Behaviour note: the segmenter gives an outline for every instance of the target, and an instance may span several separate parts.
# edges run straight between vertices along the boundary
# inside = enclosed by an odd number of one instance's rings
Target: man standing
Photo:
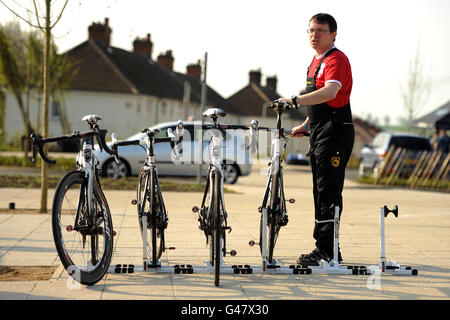
[[[297,106],[307,106],[307,118],[304,123],[292,129],[291,137],[303,137],[303,132],[310,132],[310,149],[309,153],[313,179],[313,190],[315,210],[315,225],[313,235],[316,247],[310,254],[301,254],[296,263],[304,265],[318,265],[321,259],[328,261],[333,258],[334,226],[334,218],[335,206],[338,206],[341,214],[343,205],[342,194],[346,166],[351,154],[354,142],[354,130],[350,105],[350,95],[352,87],[352,78],[351,67],[348,59],[343,52],[337,49],[334,45],[337,33],[337,23],[330,14],[320,13],[313,16],[310,20],[307,31],[311,46],[317,53],[307,71],[306,88],[300,95],[279,99]],[[339,262],[343,261],[339,250]]]

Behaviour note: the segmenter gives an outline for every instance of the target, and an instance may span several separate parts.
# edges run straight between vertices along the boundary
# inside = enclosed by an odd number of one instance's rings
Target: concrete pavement
[[[78,286],[67,281],[67,273],[60,265],[52,239],[50,214],[24,214],[0,213],[0,266],[60,266],[49,281],[28,281],[0,282],[0,299],[91,299],[95,300],[126,299],[199,299],[203,300],[214,299],[226,300],[283,299],[450,299],[450,194],[390,187],[386,188],[362,185],[347,180],[344,192],[344,210],[340,231],[340,247],[346,264],[374,265],[379,263],[379,207],[399,205],[399,218],[389,217],[386,221],[386,253],[388,258],[420,270],[418,276],[383,275],[374,282],[365,275],[304,275],[282,274],[221,275],[220,287],[214,287],[213,274],[167,274],[148,272],[121,274],[109,273],[95,287]],[[259,247],[248,247],[249,240],[258,240],[259,224],[259,207],[267,176],[260,173],[261,167],[257,165],[250,176],[240,178],[237,184],[228,187],[238,192],[225,194],[226,206],[232,231],[227,238],[227,248],[237,250],[237,257],[225,257],[225,265],[240,264],[260,265]],[[300,253],[309,253],[313,248],[312,230],[314,222],[310,172],[306,167],[288,166],[284,170],[286,198],[296,198],[295,204],[288,204],[289,224],[281,230],[276,249],[276,256],[283,265],[294,264]],[[186,264],[203,266],[208,254],[203,233],[198,228],[197,215],[191,212],[192,205],[200,205],[202,193],[163,192],[169,215],[169,224],[166,234],[166,244],[177,248],[163,254],[162,260],[165,265]],[[135,197],[134,192],[105,190],[113,218],[114,228],[117,233],[112,264],[127,264],[142,265],[142,249],[136,210],[129,202]],[[15,202],[17,210],[39,208],[39,189],[2,189],[0,191],[0,208],[7,208],[9,202]],[[54,190],[50,190],[48,203],[50,207]]]

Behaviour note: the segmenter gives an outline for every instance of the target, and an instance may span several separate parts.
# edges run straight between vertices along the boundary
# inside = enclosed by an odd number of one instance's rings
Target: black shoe
[[[317,248],[316,248],[309,254],[303,254],[298,258],[297,263],[298,264],[304,266],[319,266],[320,259],[321,260],[330,261],[330,259],[328,255],[324,252]]]

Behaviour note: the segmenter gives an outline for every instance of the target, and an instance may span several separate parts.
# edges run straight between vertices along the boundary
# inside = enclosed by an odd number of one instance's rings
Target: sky
[[[174,58],[174,70],[184,73],[188,64],[203,60],[207,51],[207,83],[226,99],[249,83],[249,70],[261,69],[263,86],[267,76],[278,76],[277,92],[283,96],[290,96],[299,92],[305,85],[306,70],[315,53],[309,45],[307,30],[310,17],[319,12],[325,12],[334,16],[338,25],[336,46],[348,56],[352,67],[353,85],[351,100],[353,114],[364,119],[378,119],[380,124],[384,124],[387,115],[391,124],[398,123],[398,118],[407,115],[401,94],[407,87],[410,65],[418,51],[423,69],[422,77],[426,80],[430,88],[423,105],[417,112],[417,118],[450,101],[450,35],[450,0],[380,0],[374,1],[352,0],[323,0],[319,1],[289,0],[158,0],[69,0],[62,17],[53,30],[54,39],[61,53],[70,49],[87,40],[88,34],[87,28],[93,22],[104,22],[105,17],[109,17],[109,24],[112,29],[111,46],[132,51],[132,41],[137,37],[143,38],[150,32],[153,45],[153,59],[166,50],[172,50]],[[22,16],[27,17],[27,9],[33,8],[31,0],[2,0],[0,4],[0,23],[13,20],[22,21],[5,8],[4,3]],[[65,0],[54,0],[54,20]],[[26,23],[20,22],[27,29]]]

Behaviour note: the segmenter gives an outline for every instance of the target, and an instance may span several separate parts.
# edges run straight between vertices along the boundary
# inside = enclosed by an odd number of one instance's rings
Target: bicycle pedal
[[[68,232],[72,232],[73,230],[73,226],[72,225],[68,225],[67,227],[66,225],[66,231]]]
[[[134,205],[138,204],[137,203],[137,201],[138,200],[135,199],[131,200],[131,204]]]
[[[200,209],[196,206],[195,205],[192,209],[192,212],[197,213],[199,210]]]
[[[255,240],[250,240],[249,242],[249,246],[252,247],[256,245],[260,245],[260,243],[253,241]]]
[[[170,248],[166,248],[169,250],[176,250],[176,247],[168,247]]]
[[[228,253],[231,254],[229,255],[233,257],[237,255],[237,251],[236,250],[232,250]]]
[[[292,204],[295,203],[295,199],[293,198],[291,198],[288,200],[287,201]]]

